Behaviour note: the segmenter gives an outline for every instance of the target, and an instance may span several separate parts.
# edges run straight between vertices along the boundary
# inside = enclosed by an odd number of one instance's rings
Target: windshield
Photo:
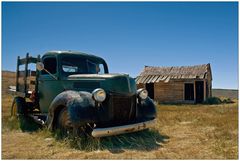
[[[62,72],[66,75],[79,74],[103,74],[105,73],[104,69],[104,65],[103,64],[96,61],[95,61],[80,57],[81,56],[65,56],[67,57],[63,57],[61,61],[61,68]]]

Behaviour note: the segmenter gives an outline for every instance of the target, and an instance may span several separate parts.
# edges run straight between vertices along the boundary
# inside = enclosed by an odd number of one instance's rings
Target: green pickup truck
[[[137,89],[134,79],[127,74],[110,74],[105,60],[99,57],[81,52],[69,51],[51,51],[46,53],[41,57],[32,57],[27,54],[25,58],[18,57],[17,61],[16,80],[16,87],[10,89],[16,96],[13,101],[11,115],[14,117],[22,116],[31,118],[37,123],[43,126],[47,126],[51,131],[59,130],[65,134],[74,133],[86,133],[94,137],[102,137],[138,131],[154,126],[156,114],[156,108],[152,100],[148,96],[148,92],[144,89]],[[34,70],[30,70],[30,66],[34,66]]]

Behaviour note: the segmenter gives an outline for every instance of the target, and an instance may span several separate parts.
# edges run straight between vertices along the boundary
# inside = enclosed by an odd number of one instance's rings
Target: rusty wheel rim
[[[58,127],[60,131],[61,134],[68,136],[72,136],[76,137],[78,136],[82,136],[84,135],[84,131],[83,127],[74,125],[71,121],[70,118],[69,114],[67,110],[67,108],[64,108],[60,113],[58,123],[59,124]]]
[[[59,129],[64,133],[69,134],[70,132],[71,130],[72,132],[72,126],[69,115],[66,108],[65,108],[61,111],[59,121]]]
[[[12,108],[12,111],[11,116],[16,117],[17,115],[17,105],[15,101]]]

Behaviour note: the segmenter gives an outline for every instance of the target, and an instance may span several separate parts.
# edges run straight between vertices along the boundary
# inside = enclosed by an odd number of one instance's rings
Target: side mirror
[[[41,62],[37,62],[36,66],[37,70],[41,71],[44,70],[44,64]]]
[[[36,67],[38,71],[42,71],[43,70],[53,77],[55,80],[58,80],[57,77],[50,73],[48,70],[44,68],[44,64],[41,62],[37,62]]]

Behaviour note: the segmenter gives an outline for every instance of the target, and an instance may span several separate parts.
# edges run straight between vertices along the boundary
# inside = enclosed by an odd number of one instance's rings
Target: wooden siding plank
[[[29,75],[30,76],[36,76],[36,71],[27,70],[27,74],[25,72],[25,70],[21,70],[20,69],[19,74],[18,76],[20,77],[24,77],[26,74],[28,78]]]
[[[30,71],[30,76],[36,76],[36,71]]]
[[[24,77],[25,75],[25,71],[19,71],[18,73],[20,74],[17,76],[21,77]]]
[[[180,101],[184,101],[183,98],[183,83],[182,81],[178,82],[173,81],[169,81],[169,83],[159,82],[160,83],[155,83],[155,88],[154,92],[155,96],[155,100],[159,101],[160,102],[171,102]]]
[[[204,82],[204,88],[203,86],[204,90],[204,102],[206,99],[206,81],[204,79],[203,84]]]
[[[27,58],[23,58],[19,60],[19,65],[24,65],[27,63],[25,62],[32,63],[37,63],[37,58],[31,57],[31,56]]]

